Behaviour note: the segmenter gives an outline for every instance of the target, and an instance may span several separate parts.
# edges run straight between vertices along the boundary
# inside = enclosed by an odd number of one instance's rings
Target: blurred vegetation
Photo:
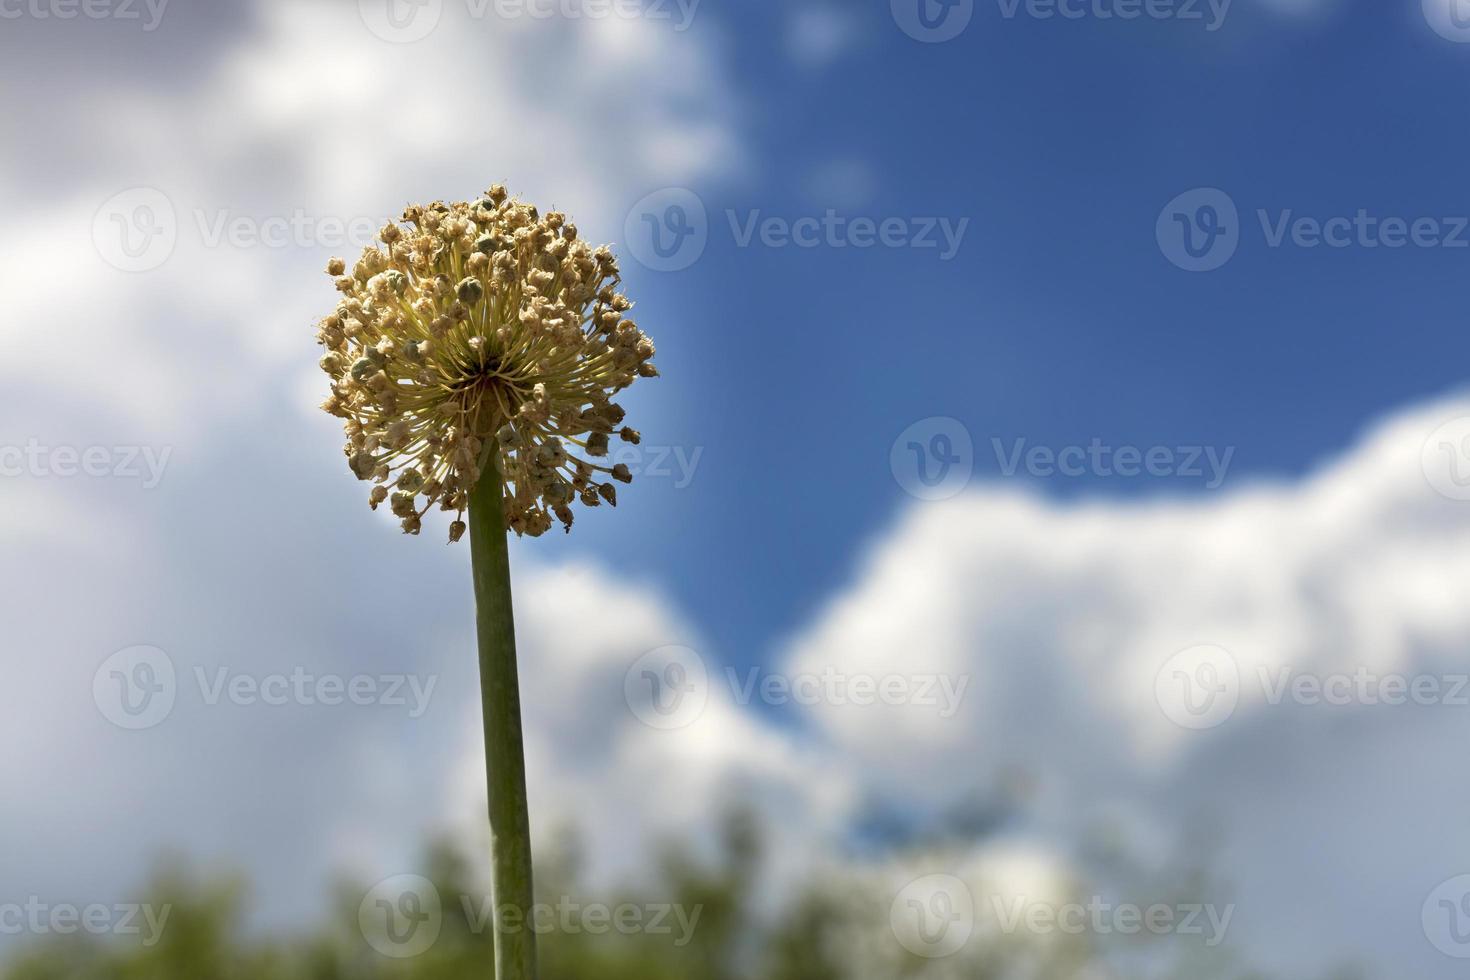
[[[1197,936],[1038,935],[979,930],[957,955],[930,960],[905,951],[889,926],[892,879],[865,872],[833,873],[807,883],[774,910],[757,899],[761,846],[753,819],[735,816],[726,825],[719,854],[701,860],[685,850],[669,849],[659,860],[657,885],[637,891],[578,899],[583,902],[681,905],[699,916],[686,945],[677,944],[674,935],[560,930],[540,935],[541,976],[546,980],[828,980],[963,978],[967,980],[1144,980],[1264,980]],[[374,951],[358,928],[358,912],[368,888],[341,884],[320,929],[297,937],[275,938],[249,934],[248,886],[241,879],[200,876],[176,861],[158,870],[145,893],[148,903],[171,910],[157,943],[72,936],[41,938],[3,966],[3,980],[436,980],[486,976],[492,931],[481,919],[471,860],[443,843],[429,847],[424,872],[443,898],[441,932],[426,952],[399,960]],[[537,896],[581,895],[576,848],[569,846],[541,859]],[[1193,871],[1178,876],[1176,885],[1200,884]],[[1154,900],[1167,900],[1174,886],[1164,885]]]

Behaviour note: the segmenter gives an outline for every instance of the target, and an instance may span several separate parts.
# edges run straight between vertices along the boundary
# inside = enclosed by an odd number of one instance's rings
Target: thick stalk
[[[470,496],[469,523],[475,589],[491,844],[496,980],[534,980],[536,972],[535,941],[529,922],[533,900],[532,867],[521,717],[506,530],[504,522],[498,447],[491,445],[481,478]]]

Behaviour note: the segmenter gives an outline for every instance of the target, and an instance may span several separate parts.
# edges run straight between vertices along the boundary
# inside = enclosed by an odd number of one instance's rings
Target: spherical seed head
[[[628,466],[603,467],[610,435],[637,442],[635,430],[620,427],[626,412],[610,399],[639,378],[655,376],[653,344],[625,314],[633,305],[619,290],[618,265],[609,248],[588,246],[561,212],[540,213],[496,185],[474,203],[411,205],[378,235],[386,247],[369,246],[354,266],[333,258],[327,270],[342,298],[320,325],[321,367],[331,377],[331,394],[322,408],[344,419],[350,468],[360,479],[373,481],[372,507],[388,500],[407,533],[418,534],[423,516],[435,505],[458,513],[449,540],[461,540],[468,497],[497,450],[506,524],[520,534],[541,535],[558,520],[570,531],[573,503],[617,502],[610,480],[630,481]]]

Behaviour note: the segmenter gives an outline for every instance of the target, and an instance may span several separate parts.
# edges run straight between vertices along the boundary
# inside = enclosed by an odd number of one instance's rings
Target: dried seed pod
[[[488,471],[485,446],[496,447],[507,526],[519,534],[542,535],[557,519],[570,530],[573,505],[617,504],[611,480],[631,481],[627,465],[602,466],[612,433],[635,445],[640,439],[610,397],[640,377],[654,377],[654,345],[625,314],[634,304],[621,293],[617,260],[606,246],[594,249],[578,237],[576,226],[557,210],[543,215],[496,185],[475,202],[407,207],[400,223],[390,222],[354,264],[333,257],[325,270],[343,296],[316,329],[325,352],[319,363],[332,385],[322,409],[344,420],[350,469],[362,480],[374,480],[369,505],[389,504],[408,534],[416,534],[431,506],[458,513],[448,532],[451,543],[463,539],[465,504],[482,471]]]

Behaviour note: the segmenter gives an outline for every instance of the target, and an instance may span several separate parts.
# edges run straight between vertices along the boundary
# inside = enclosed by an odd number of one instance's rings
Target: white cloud
[[[328,254],[350,254],[333,222],[380,224],[412,199],[464,198],[500,180],[525,197],[569,211],[590,239],[617,241],[628,206],[654,188],[706,179],[740,167],[735,100],[720,62],[703,42],[656,19],[503,20],[471,17],[466,6],[448,3],[438,29],[416,44],[390,44],[370,33],[353,3],[293,2],[256,3],[254,20],[184,87],[151,86],[134,79],[77,79],[76,64],[47,56],[23,67],[33,85],[61,73],[47,118],[68,120],[55,134],[55,153],[82,161],[106,161],[19,187],[0,187],[13,228],[0,246],[0,261],[20,283],[0,327],[10,353],[0,371],[152,428],[192,429],[260,395],[281,368],[305,362],[312,349],[311,324],[334,300],[320,267]],[[143,272],[122,272],[108,264],[93,243],[93,214],[114,195],[142,186],[163,192],[173,207],[178,241],[167,261]],[[268,220],[295,222],[281,246],[218,239],[236,221],[253,235]],[[24,105],[0,107],[0,128],[46,126]],[[163,39],[142,34],[127,40],[146,58]]]
[[[44,111],[26,99],[0,105],[0,130],[31,133],[57,165],[6,164],[0,191],[9,221],[0,259],[14,288],[1,323],[0,445],[143,446],[173,452],[167,480],[146,494],[117,479],[3,477],[11,510],[0,522],[10,574],[0,608],[8,625],[1,734],[24,749],[0,757],[2,780],[29,790],[8,796],[0,836],[28,846],[2,849],[0,876],[11,889],[121,897],[164,846],[249,866],[276,922],[319,909],[318,883],[341,861],[355,868],[412,861],[417,831],[444,820],[439,805],[472,688],[467,632],[374,619],[365,602],[382,588],[349,529],[376,528],[322,433],[335,427],[318,412],[305,431],[297,414],[315,355],[312,322],[335,302],[323,263],[352,249],[321,241],[319,220],[388,219],[410,200],[472,196],[496,180],[540,204],[568,209],[590,239],[617,241],[627,206],[660,185],[700,181],[740,167],[737,109],[723,63],[704,40],[660,20],[475,20],[451,3],[437,31],[413,45],[392,45],[369,33],[354,3],[281,0],[245,5],[217,37],[194,38],[183,21],[170,34],[68,32],[67,56],[16,35],[0,75],[48,93]],[[142,642],[166,649],[187,681],[193,667],[346,672],[413,668],[444,675],[433,710],[417,725],[381,712],[259,711],[203,705],[194,691],[156,731],[118,732],[92,704],[91,674],[109,653]],[[94,215],[109,197],[139,186],[163,192],[174,212],[177,242],[166,262],[137,273],[114,268],[93,241]],[[445,623],[470,624],[462,568],[428,548],[395,554],[424,583],[448,578]],[[217,223],[302,217],[309,237],[277,247],[212,242]],[[345,505],[350,493],[356,521],[312,517]],[[288,562],[277,549],[283,534],[305,544]],[[92,816],[106,806],[109,833],[97,835]],[[88,45],[101,43],[116,57],[90,59]],[[295,798],[287,828],[279,794]],[[168,68],[118,72],[119,62]]]
[[[1470,610],[1455,595],[1470,573],[1470,503],[1441,497],[1424,471],[1425,442],[1443,421],[1470,415],[1470,399],[1452,399],[1411,410],[1376,426],[1347,454],[1298,482],[1261,483],[1197,500],[1061,504],[1018,492],[984,489],[949,502],[916,507],[876,545],[854,578],[792,643],[777,669],[784,675],[967,675],[971,680],[960,713],[947,719],[930,706],[821,703],[801,711],[795,728],[733,703],[725,674],[711,671],[711,705],[691,729],[661,733],[638,723],[620,700],[623,672],[640,650],[701,640],[647,590],[616,584],[590,568],[537,572],[517,612],[529,633],[527,678],[533,804],[539,820],[571,822],[585,833],[594,864],[612,876],[630,873],[660,835],[709,833],[733,786],[777,834],[777,853],[831,868],[880,898],[920,873],[959,874],[977,895],[1052,901],[1086,886],[1088,842],[1111,840],[1146,875],[1198,859],[1220,879],[1193,900],[1238,905],[1227,940],[1234,953],[1307,972],[1358,956],[1415,959],[1429,952],[1417,925],[1418,902],[1437,881],[1461,871],[1441,845],[1470,794],[1455,778],[1465,709],[1271,704],[1257,670],[1281,665],[1308,672],[1453,673],[1470,641]],[[909,813],[920,828],[970,802],[999,800],[1013,806],[1014,832],[866,867],[845,849],[849,834],[875,800]],[[1240,701],[1233,715],[1216,728],[1196,732],[1174,723],[1156,699],[1155,678],[1172,653],[1203,641],[1228,647],[1241,670]],[[473,751],[458,768],[456,811],[480,813],[479,752]],[[1223,835],[1217,851],[1196,850],[1217,828]],[[468,718],[465,745],[476,745],[478,720]],[[1004,796],[1019,774],[1025,790]]]
[[[698,651],[705,644],[650,587],[624,583],[592,564],[530,570],[516,584],[530,803],[543,842],[569,826],[585,841],[590,877],[601,882],[638,878],[659,844],[678,839],[709,846],[729,808],[751,804],[765,817],[774,835],[767,843],[790,878],[816,858],[813,843],[833,836],[850,806],[851,775],[831,771],[814,749],[736,704],[716,660],[703,653],[711,681],[708,702],[685,726],[665,730],[645,724],[625,698],[625,676],[646,652],[677,643]],[[467,714],[462,744],[468,750],[456,768],[447,812],[473,817],[470,835],[479,833],[485,782],[480,718],[477,711]]]
[[[824,864],[878,883],[944,868],[989,891],[1051,894],[1080,875],[1079,841],[1108,826],[1148,865],[1162,864],[1209,821],[1226,831],[1217,869],[1240,907],[1230,936],[1292,968],[1319,968],[1321,948],[1414,958],[1423,952],[1416,905],[1438,881],[1460,872],[1443,843],[1470,797],[1458,773],[1464,709],[1274,707],[1252,681],[1255,664],[1289,664],[1303,670],[1454,671],[1470,641],[1470,613],[1455,587],[1470,575],[1470,504],[1438,495],[1423,470],[1425,440],[1445,421],[1470,414],[1470,400],[1452,398],[1383,422],[1343,457],[1297,483],[1262,484],[1193,500],[1061,504],[990,488],[909,511],[775,665],[785,674],[968,674],[967,697],[951,719],[926,706],[814,705],[783,724],[737,700],[708,640],[655,590],[590,565],[516,568],[531,800],[540,842],[568,823],[581,831],[599,881],[636,877],[661,837],[707,838],[731,801],[763,813],[783,881]],[[25,585],[6,598],[11,642],[24,650],[3,717],[8,739],[30,747],[0,759],[7,785],[41,786],[50,771],[94,773],[13,799],[3,830],[34,845],[6,856],[6,878],[29,890],[122,894],[152,850],[164,843],[248,865],[282,921],[315,908],[313,884],[342,864],[366,876],[412,868],[418,834],[439,827],[477,836],[484,791],[469,612],[461,565],[418,550],[401,554],[404,595],[382,596],[378,572],[357,543],[277,568],[262,582],[269,541],[217,555],[211,541],[171,543],[152,534],[160,498],[114,499],[107,523],[82,522],[92,499],[80,486],[46,496],[52,519],[69,527],[68,549],[8,535],[30,583],[73,581],[77,594],[99,596],[75,616],[76,596]],[[113,731],[90,704],[91,672],[108,653],[132,642],[164,645],[181,665],[225,663],[259,672],[303,662],[315,670],[413,669],[442,676],[434,710],[413,724],[390,712],[256,714],[233,706],[205,707],[192,695],[154,732]],[[921,817],[987,798],[1024,772],[1012,832],[885,865],[852,864],[848,835],[876,799]],[[1153,699],[1157,668],[1176,650],[1205,641],[1229,647],[1244,677],[1236,714],[1214,730],[1191,731],[1173,724]],[[671,643],[703,651],[712,676],[707,707],[688,727],[667,732],[643,724],[624,700],[624,676],[641,653]],[[238,489],[212,502],[248,527],[271,520],[271,506]],[[419,618],[378,615],[381,602],[420,604],[447,593],[427,634]],[[80,822],[106,799],[111,833],[98,838]],[[260,787],[295,794],[290,808],[260,797]],[[193,489],[169,483],[174,505]],[[208,790],[181,797],[180,780]]]
[[[815,706],[806,716],[864,785],[910,807],[936,811],[988,793],[1018,767],[1039,783],[1033,820],[1063,849],[1110,812],[1130,813],[1132,845],[1165,852],[1187,838],[1202,816],[1220,823],[1226,835],[1227,875],[1243,889],[1241,930],[1272,941],[1301,968],[1320,967],[1312,940],[1351,954],[1419,949],[1417,891],[1461,869],[1443,851],[1339,815],[1339,807],[1367,807],[1381,821],[1411,811],[1421,832],[1453,832],[1441,807],[1459,749],[1431,741],[1465,729],[1466,707],[1275,705],[1261,671],[1435,675],[1464,671],[1470,619],[1462,584],[1470,578],[1470,502],[1448,499],[1430,485],[1450,459],[1424,446],[1441,423],[1470,415],[1470,400],[1450,399],[1399,415],[1373,428],[1351,452],[1300,482],[1263,484],[1187,501],[1055,503],[1024,493],[992,488],[915,509],[874,547],[857,576],[791,647],[785,669],[797,672],[952,673],[972,678],[964,708],[951,721],[914,706]],[[1199,644],[1220,644],[1232,654],[1239,671],[1239,706],[1216,727],[1195,731],[1175,723],[1156,697],[1156,678],[1172,654]],[[1350,916],[1364,848],[1384,856],[1384,877],[1369,886],[1413,927],[1366,928]],[[1377,798],[1369,787],[1388,781],[1395,787],[1392,802]],[[1272,917],[1291,917],[1298,934],[1282,937]]]

